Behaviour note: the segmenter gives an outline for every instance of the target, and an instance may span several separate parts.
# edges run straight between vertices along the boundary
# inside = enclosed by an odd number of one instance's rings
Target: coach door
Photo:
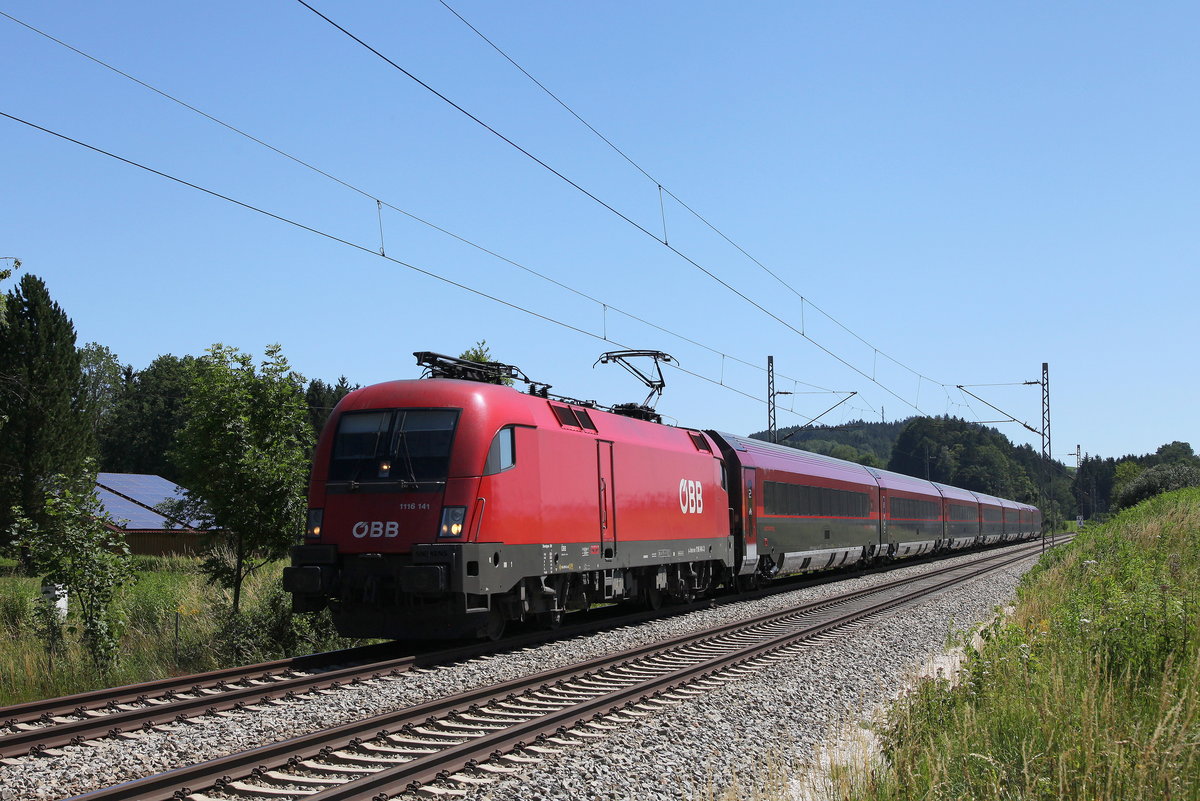
[[[605,560],[612,560],[615,554],[616,532],[614,481],[613,442],[598,441],[598,476],[599,528],[600,550]]]
[[[742,553],[737,555],[741,558],[739,575],[748,575],[755,571],[758,563],[756,517],[755,503],[756,499],[755,469],[742,467]]]
[[[889,540],[888,525],[889,513],[887,488],[880,486],[879,494],[880,530],[880,545],[886,554],[886,545]]]

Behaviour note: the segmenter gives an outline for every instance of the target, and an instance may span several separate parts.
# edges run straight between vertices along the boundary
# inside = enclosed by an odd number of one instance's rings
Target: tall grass
[[[200,572],[198,559],[181,557],[136,557],[137,582],[123,589],[117,601],[124,623],[120,658],[114,670],[98,675],[68,630],[64,651],[50,659],[36,625],[35,603],[41,592],[39,579],[0,574],[0,706],[41,698],[201,671],[232,665],[345,647],[354,643],[336,636],[327,614],[292,616],[289,596],[281,590],[280,576],[284,563],[273,564],[255,574],[243,589],[242,614],[235,619],[231,614],[229,593],[209,584]]]
[[[926,681],[894,707],[882,731],[886,766],[838,777],[831,796],[842,799],[1179,799],[1200,799],[1200,490],[1188,489],[1152,498],[1099,528],[1083,532],[1070,547],[1052,551],[1023,579],[1015,615],[984,630],[986,645],[970,653],[965,675],[955,686],[944,680]]]

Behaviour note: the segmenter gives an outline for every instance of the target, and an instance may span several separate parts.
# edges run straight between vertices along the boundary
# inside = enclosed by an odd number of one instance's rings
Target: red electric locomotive
[[[553,625],[566,610],[583,609],[598,601],[639,598],[654,606],[665,596],[686,597],[707,592],[725,579],[733,551],[724,467],[713,441],[702,432],[671,427],[479,381],[435,378],[384,383],[351,392],[337,405],[317,449],[310,488],[310,512],[305,544],[296,548],[284,581],[300,609],[319,608],[331,600],[339,632],[357,637],[422,637],[496,635],[507,620],[539,617]]]
[[[319,442],[310,484],[308,528],[283,579],[298,612],[330,607],[343,636],[399,638],[498,636],[508,620],[536,619],[555,626],[565,612],[603,601],[637,600],[654,607],[666,599],[687,600],[725,586],[755,584],[760,579],[1031,535],[1041,517],[1030,507],[745,437],[663,425],[644,404],[602,410],[594,404],[555,398],[537,383],[525,394],[503,384],[520,373],[506,365],[480,364],[426,353],[416,354],[434,377],[377,384],[348,393],[333,412]]]

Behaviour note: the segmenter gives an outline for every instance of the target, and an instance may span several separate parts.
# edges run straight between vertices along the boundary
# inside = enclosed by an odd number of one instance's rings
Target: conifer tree
[[[48,484],[56,474],[77,474],[95,449],[73,324],[63,310],[51,298],[43,280],[27,273],[6,296],[6,322],[0,330],[0,547],[9,544],[15,509],[36,525],[46,524],[45,501]]]

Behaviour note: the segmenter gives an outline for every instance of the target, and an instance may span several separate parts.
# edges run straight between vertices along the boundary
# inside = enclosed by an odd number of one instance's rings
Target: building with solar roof
[[[199,553],[210,534],[198,521],[187,521],[169,517],[155,507],[164,500],[179,498],[187,493],[185,489],[157,475],[100,472],[97,477],[97,497],[116,525],[109,526],[115,531],[123,533],[132,553],[147,555],[183,555]]]

